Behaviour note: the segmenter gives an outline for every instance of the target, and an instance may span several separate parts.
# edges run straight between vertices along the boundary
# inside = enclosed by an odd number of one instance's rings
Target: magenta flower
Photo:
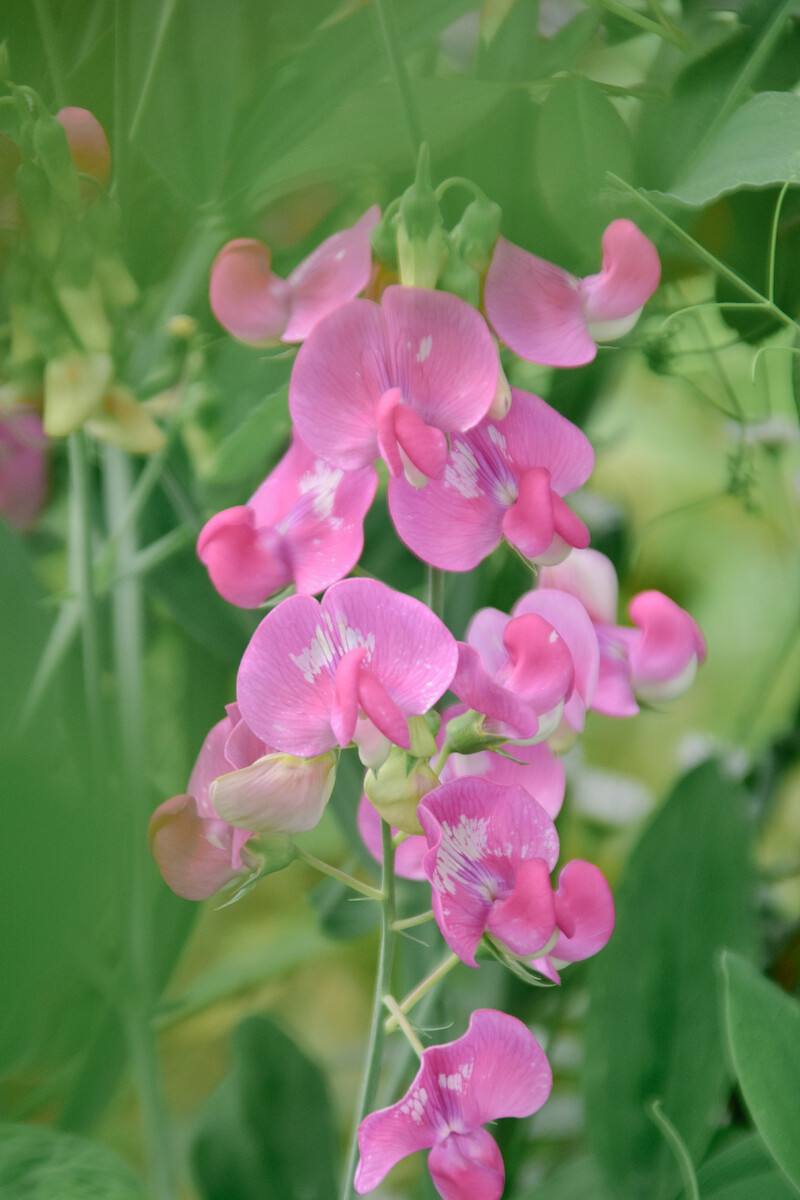
[[[352,472],[333,466],[308,450],[297,437],[285,455],[246,504],[219,512],[206,523],[198,537],[197,552],[218,592],[229,602],[247,608],[263,604],[270,596],[291,584],[302,594],[319,592],[346,575],[358,561],[363,545],[363,519],[373,499],[377,483],[375,471],[369,466]]]
[[[398,476],[389,483],[389,508],[399,536],[418,557],[437,567],[452,571],[470,571],[505,538],[530,561],[557,562],[574,546],[585,547],[590,542],[587,528],[561,497],[583,485],[593,469],[594,455],[590,442],[578,428],[535,395],[514,389],[509,414],[497,421],[486,418],[473,429],[452,436],[443,475],[421,490]]]
[[[599,652],[595,630],[581,603],[564,593],[541,589],[522,596],[509,615],[490,608],[480,610],[470,622],[466,643],[459,643],[459,664],[451,688],[467,707],[485,715],[485,730],[516,741],[542,740],[555,730],[562,715],[573,728],[582,729],[585,711],[593,697],[598,674]]]
[[[500,1200],[505,1182],[504,1163],[496,1142],[482,1126],[503,1117],[528,1117],[540,1109],[549,1097],[553,1077],[546,1055],[531,1031],[520,1020],[496,1010],[481,1009],[473,1012],[466,1034],[450,1043],[431,1047],[423,1052],[420,1069],[404,1097],[395,1104],[366,1116],[359,1129],[360,1159],[355,1178],[355,1190],[360,1196],[373,1190],[399,1161],[418,1150],[429,1149],[428,1166],[435,1188],[443,1200]]]
[[[485,304],[488,317],[499,337],[518,355],[526,360],[555,367],[575,367],[594,360],[597,350],[596,343],[620,337],[634,327],[644,305],[657,288],[660,280],[660,263],[656,247],[630,220],[618,219],[607,227],[602,237],[603,261],[601,273],[580,279],[561,268],[524,250],[503,238],[498,240],[486,279]]]
[[[370,235],[381,215],[378,207],[372,205],[352,227],[339,231],[325,240],[283,280],[272,272],[270,248],[256,239],[242,238],[231,241],[220,250],[212,266],[210,281],[210,305],[217,320],[235,338],[254,345],[266,345],[274,341],[293,342],[304,341],[319,321],[358,295],[368,284],[372,268]]]
[[[242,658],[236,691],[242,716],[253,732],[281,752],[313,756],[367,737],[376,729],[392,742],[407,749],[410,744],[407,717],[426,713],[449,686],[457,664],[457,644],[442,622],[423,604],[374,580],[348,579],[333,585],[319,602],[307,596],[292,596],[281,603],[259,624]]]
[[[299,435],[310,448],[340,466],[351,469],[364,467],[382,455],[393,477],[405,472],[416,484],[442,477],[448,460],[447,436],[472,428],[486,415],[494,399],[500,366],[494,342],[480,314],[463,300],[444,292],[393,285],[385,290],[380,304],[358,299],[334,312],[316,327],[297,355],[290,383],[289,407]]]
[[[614,929],[615,917],[613,897],[608,883],[602,873],[594,864],[580,860],[572,860],[562,869],[554,898],[557,933],[556,942],[546,955],[536,957],[531,965],[555,983],[560,983],[559,968],[588,958],[599,952],[608,942]]]
[[[496,785],[475,777],[466,777],[444,784],[423,798],[418,813],[429,847],[422,864],[432,888],[433,912],[443,937],[465,964],[477,967],[475,952],[485,932],[491,935],[515,955],[537,957],[547,950],[556,929],[556,916],[550,876],[558,858],[559,842],[554,824],[542,807],[521,787]]]
[[[111,150],[103,127],[91,111],[73,106],[63,108],[56,114],[56,118],[64,129],[71,156],[76,170],[81,173],[89,176],[102,185],[107,182],[111,171]]]
[[[688,689],[706,656],[706,644],[699,626],[688,613],[659,591],[648,591],[636,594],[628,606],[634,629],[617,625],[618,584],[614,567],[605,556],[596,551],[588,549],[573,553],[563,564],[543,569],[540,580],[549,592],[560,589],[562,594],[569,593],[580,600],[594,624],[600,655],[598,683],[591,701],[592,707],[608,716],[623,717],[634,715],[639,711],[636,696],[648,703],[674,699]]]
[[[37,413],[27,407],[17,407],[0,414],[0,516],[16,529],[25,531],[32,525],[43,505],[46,491],[46,441],[41,420]]]

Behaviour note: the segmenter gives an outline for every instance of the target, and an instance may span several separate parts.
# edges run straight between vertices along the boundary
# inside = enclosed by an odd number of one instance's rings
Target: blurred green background
[[[617,723],[592,714],[584,740],[568,754],[569,790],[560,825],[564,857],[591,857],[624,886],[618,938],[595,969],[573,968],[559,992],[528,990],[493,964],[457,971],[426,1019],[458,1034],[475,1006],[506,1007],[545,1031],[558,1079],[552,1100],[535,1120],[500,1130],[512,1197],[677,1196],[678,1174],[644,1105],[660,1094],[697,1164],[749,1123],[723,1060],[714,961],[720,945],[741,949],[795,993],[800,979],[800,790],[797,755],[800,473],[796,333],[768,312],[685,306],[743,299],[680,234],[681,230],[762,293],[775,232],[775,303],[793,320],[800,310],[800,198],[791,188],[772,231],[780,184],[794,177],[800,119],[728,131],[755,92],[787,94],[800,83],[800,5],[781,3],[644,2],[396,0],[395,6],[303,0],[3,0],[0,29],[8,54],[7,79],[34,89],[52,113],[67,103],[92,109],[108,133],[114,166],[104,236],[135,282],[135,293],[110,310],[115,374],[167,429],[166,449],[145,460],[87,439],[86,505],[97,596],[98,704],[87,703],[80,623],[79,512],[64,442],[51,442],[48,503],[32,531],[21,537],[0,524],[0,727],[4,810],[0,843],[0,1117],[0,1195],[9,1197],[170,1196],[216,1200],[331,1196],[354,1103],[376,951],[371,912],[298,864],[268,879],[232,908],[188,905],[169,894],[146,856],[146,817],[161,799],[182,791],[203,735],[233,697],[236,664],[259,615],[232,609],[215,595],[193,552],[199,525],[217,509],[242,502],[287,446],[289,357],[236,345],[212,320],[206,295],[213,253],[231,236],[264,237],[283,275],[324,236],[407,187],[417,157],[377,10],[388,13],[437,178],[467,175],[502,205],[504,235],[582,275],[598,269],[600,232],[614,216],[631,216],[660,244],[665,283],[624,345],[602,350],[590,368],[556,373],[509,361],[511,380],[538,392],[590,433],[598,467],[579,503],[596,545],[616,561],[624,594],[659,587],[694,614],[708,638],[709,658],[691,692],[669,708]],[[0,390],[4,402],[40,403],[44,368],[55,351],[43,270],[12,228],[0,228]],[[478,606],[509,608],[531,577],[504,546],[476,572],[449,584],[445,618],[458,635]],[[323,858],[372,871],[353,835],[359,773],[346,763],[328,814],[307,845]],[[394,536],[381,498],[368,518],[364,569],[420,596],[424,571]],[[396,983],[400,995],[439,954],[431,934],[404,942]],[[663,826],[629,858],[643,826],[681,775],[713,755],[717,761],[685,779]],[[413,1160],[377,1193],[385,1199],[434,1195]],[[760,1148],[751,1146],[752,1198],[786,1195]],[[411,1066],[403,1046],[391,1046],[383,1102],[395,1097]],[[138,480],[146,483],[136,517],[104,551]],[[24,305],[34,344],[21,360],[13,307]],[[94,244],[87,217],[64,238]],[[411,913],[427,904],[410,884],[401,899]],[[14,106],[0,107],[0,129],[14,136]],[[153,1148],[166,1145],[173,1166],[153,1165]],[[609,180],[609,172],[643,191],[644,201]],[[735,1198],[711,1177],[707,1195]],[[68,1143],[48,1130],[92,1140]]]

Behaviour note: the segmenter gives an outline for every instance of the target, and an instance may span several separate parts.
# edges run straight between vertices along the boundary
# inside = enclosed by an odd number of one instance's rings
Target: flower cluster
[[[611,888],[595,864],[576,859],[558,867],[559,839],[554,822],[564,799],[566,773],[557,752],[580,733],[590,709],[618,718],[633,715],[640,704],[675,697],[689,685],[706,650],[692,617],[659,592],[643,592],[630,601],[631,628],[617,624],[617,580],[611,561],[589,547],[589,530],[567,501],[593,471],[593,449],[583,433],[539,397],[508,385],[498,343],[523,358],[551,366],[577,366],[593,359],[598,341],[628,332],[660,280],[656,249],[631,222],[617,219],[604,232],[602,271],[581,280],[499,237],[495,207],[476,199],[451,235],[445,232],[422,175],[382,218],[375,208],[326,241],[285,280],[273,274],[268,247],[240,238],[221,250],[211,271],[211,309],[233,336],[256,345],[301,342],[289,380],[292,446],[248,502],[212,516],[199,535],[198,553],[219,593],[233,604],[256,608],[288,589],[256,628],[239,667],[235,702],[207,737],[185,794],[165,802],[151,820],[152,849],[166,880],[176,892],[197,900],[260,870],[259,856],[271,835],[293,836],[317,824],[332,790],[340,750],[354,746],[366,770],[357,824],[369,852],[389,870],[430,886],[431,914],[454,959],[476,969],[487,953],[532,982],[559,983],[561,969],[602,950],[614,928]],[[484,1124],[504,1116],[528,1117],[547,1100],[552,1081],[546,1056],[529,1029],[507,1014],[480,1009],[461,1038],[422,1050],[420,1070],[404,1097],[361,1121],[355,1189],[366,1194],[406,1155],[425,1148],[434,1185],[444,1200],[497,1200],[504,1187],[504,1162]],[[362,553],[364,519],[385,478],[388,508],[399,537],[431,570],[469,572],[504,541],[530,563],[538,585],[519,598],[509,613],[487,608],[475,614],[461,643],[428,606],[371,578],[347,578]],[[386,247],[400,282],[373,271],[371,246]],[[414,1040],[407,1007],[394,1018]],[[439,714],[446,693],[456,698]]]

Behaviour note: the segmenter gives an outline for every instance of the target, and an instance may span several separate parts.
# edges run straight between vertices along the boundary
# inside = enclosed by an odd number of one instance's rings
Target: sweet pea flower
[[[64,129],[72,160],[76,170],[103,185],[107,182],[111,171],[111,153],[108,141],[103,127],[91,111],[79,107],[70,106],[61,109],[56,115],[56,119]]]
[[[485,284],[485,305],[489,320],[500,338],[521,358],[552,367],[576,367],[592,361],[597,353],[596,343],[619,338],[634,326],[646,302],[655,291],[660,281],[660,263],[656,247],[630,220],[617,219],[606,228],[602,238],[603,261],[601,273],[579,279],[558,266],[532,254],[501,237],[497,243]]]
[[[426,877],[421,861],[427,852],[427,843],[425,837],[420,835],[407,836],[396,848],[394,862],[395,875],[415,881],[423,881]],[[366,795],[362,795],[357,812],[357,829],[365,846],[377,863],[382,863],[381,817]],[[393,836],[400,832],[397,827],[392,826]]]
[[[46,440],[40,416],[31,409],[21,406],[0,413],[0,516],[16,529],[23,531],[29,529],[42,507],[46,491]]]
[[[499,1147],[483,1125],[504,1117],[528,1117],[540,1109],[549,1097],[553,1076],[545,1052],[529,1029],[516,1018],[496,1010],[482,1009],[472,1012],[467,1032],[455,1041],[424,1050],[419,1071],[402,1100],[366,1117],[359,1128],[360,1159],[355,1177],[355,1190],[360,1196],[374,1190],[397,1163],[418,1150],[429,1149],[428,1166],[435,1189],[444,1200],[500,1200],[506,1176]]]
[[[208,570],[213,585],[224,599],[243,608],[256,607],[291,583],[303,595],[319,592],[346,575],[358,561],[363,545],[363,519],[373,499],[378,480],[372,466],[353,471],[333,466],[307,449],[296,436],[289,450],[245,505],[233,507],[216,514],[204,526],[198,538],[197,554]]]
[[[448,688],[458,662],[457,643],[441,621],[424,604],[371,579],[346,579],[330,587],[320,602],[308,596],[291,596],[266,615],[255,631],[240,663],[236,694],[243,719],[255,734],[283,753],[312,756],[370,738],[377,729],[388,741],[406,749],[410,747],[408,717],[424,715]]]
[[[307,338],[316,324],[339,307],[354,299],[368,284],[372,270],[371,233],[380,218],[380,208],[372,205],[354,225],[327,238],[284,279],[272,273],[270,247],[257,239],[241,238],[227,243],[216,256],[211,271],[209,296],[211,308],[219,323],[234,337],[249,344],[263,346],[277,341],[300,342]]]
[[[591,703],[593,708],[607,716],[622,717],[635,715],[639,710],[637,697],[647,703],[674,699],[688,689],[706,656],[706,644],[699,626],[687,612],[662,593],[652,590],[634,595],[628,610],[635,629],[617,625],[618,586],[616,573],[610,560],[596,550],[575,551],[565,563],[543,569],[540,578],[548,591],[558,589],[579,599],[594,624],[600,651],[599,677]]]
[[[580,860],[572,860],[562,869],[554,896],[557,937],[555,943],[547,954],[534,958],[531,965],[554,983],[560,983],[559,969],[572,963],[586,959],[599,952],[609,942],[615,923],[615,910],[611,890],[603,874],[594,864]]]
[[[590,442],[580,430],[539,397],[514,388],[510,412],[501,420],[486,418],[470,431],[452,435],[443,475],[420,490],[398,476],[389,485],[389,509],[399,536],[418,557],[432,565],[448,571],[469,571],[492,552],[504,537],[530,562],[555,562],[565,557],[572,547],[588,546],[589,530],[561,497],[583,485],[593,469],[594,455]]]
[[[473,428],[486,415],[495,398],[500,364],[494,342],[480,314],[473,307],[449,293],[392,285],[384,290],[380,304],[358,299],[338,309],[318,325],[299,351],[290,380],[289,407],[298,433],[311,449],[342,467],[353,469],[370,464],[380,454],[393,477],[404,473],[417,485],[443,477],[448,461],[448,436]]]
[[[599,656],[596,632],[582,604],[565,593],[540,589],[520,598],[510,616],[490,607],[479,611],[469,624],[466,643],[459,643],[459,664],[451,688],[467,708],[485,715],[484,730],[517,742],[541,741],[555,730],[563,716],[573,729],[582,729],[585,711],[594,696],[598,672]]]

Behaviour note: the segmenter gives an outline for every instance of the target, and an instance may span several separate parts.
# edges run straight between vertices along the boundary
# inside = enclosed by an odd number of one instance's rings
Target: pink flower
[[[554,982],[560,983],[559,968],[590,957],[599,952],[608,942],[614,929],[615,913],[612,892],[601,871],[593,864],[580,860],[572,860],[560,871],[558,887],[554,896],[556,921],[558,932],[557,941],[546,955],[535,958],[531,965]]]
[[[286,342],[304,341],[319,321],[359,294],[369,282],[372,266],[370,234],[381,216],[378,207],[372,205],[352,227],[339,231],[325,240],[284,279],[272,274],[270,248],[256,239],[240,238],[227,243],[219,252],[212,266],[210,281],[210,302],[213,313],[221,325],[237,339],[255,345],[264,345],[279,340]]]
[[[71,156],[76,170],[81,173],[89,176],[101,185],[107,183],[111,170],[111,154],[109,144],[103,127],[91,111],[78,107],[64,107],[56,114],[56,118],[64,129]]]
[[[700,628],[688,613],[659,591],[648,591],[637,594],[629,603],[629,612],[636,629],[616,625],[618,586],[613,565],[605,556],[594,550],[575,551],[565,563],[543,569],[540,579],[548,591],[558,589],[579,599],[594,623],[600,651],[599,678],[591,703],[593,708],[606,715],[620,717],[635,715],[639,711],[636,696],[649,703],[676,698],[688,689],[706,656],[705,642]]]
[[[559,841],[554,824],[543,808],[520,787],[496,785],[475,777],[466,777],[444,784],[423,798],[418,811],[429,848],[422,864],[432,888],[433,910],[440,932],[452,949],[468,966],[477,967],[475,953],[483,935],[487,932],[517,956],[538,956],[548,948],[557,926],[550,875],[558,859]]]
[[[340,466],[352,469],[368,465],[380,454],[394,477],[404,472],[418,484],[443,476],[448,460],[447,436],[473,427],[488,413],[497,387],[499,363],[496,347],[480,314],[467,303],[448,293],[393,285],[385,290],[380,304],[358,299],[337,310],[317,326],[297,355],[290,383],[289,407],[299,435],[314,450]]]
[[[255,734],[284,754],[315,755],[366,737],[376,729],[397,746],[410,747],[407,717],[426,713],[448,687],[456,667],[458,652],[456,642],[441,621],[423,604],[374,580],[348,579],[331,586],[320,603],[308,596],[292,596],[281,603],[259,624],[243,656],[238,676],[237,693],[241,715]]]
[[[25,530],[31,526],[43,505],[46,491],[46,441],[41,420],[37,413],[25,407],[19,407],[0,414],[0,515],[14,528]]]
[[[497,1144],[482,1126],[503,1117],[527,1117],[539,1110],[549,1097],[553,1078],[546,1055],[533,1034],[520,1020],[496,1010],[480,1009],[472,1013],[467,1033],[449,1044],[430,1047],[423,1052],[420,1069],[404,1097],[395,1104],[366,1116],[359,1129],[360,1159],[355,1178],[355,1190],[360,1196],[375,1189],[395,1164],[416,1151],[429,1149],[428,1166],[436,1190],[443,1200],[500,1200],[505,1182],[504,1164]]]
[[[486,278],[485,297],[486,312],[499,337],[521,358],[555,367],[575,367],[592,361],[596,355],[596,343],[620,337],[633,328],[644,305],[657,288],[660,280],[660,263],[656,247],[630,220],[614,220],[602,234],[603,262],[601,273],[578,279],[561,268],[526,251],[500,237]]]
[[[394,862],[395,874],[403,878],[420,881],[426,878],[422,865],[422,860],[427,850],[427,841],[422,835],[411,835],[404,839],[396,848]],[[357,825],[359,833],[366,848],[378,863],[382,863],[381,817],[367,797],[362,795],[357,812]],[[393,827],[392,832],[396,835],[399,831]]]
[[[542,740],[555,730],[562,715],[575,730],[583,728],[584,714],[594,694],[598,674],[599,654],[596,632],[581,603],[564,593],[541,589],[527,594],[518,601],[510,616],[495,609],[481,609],[470,622],[466,643],[459,643],[459,664],[451,688],[467,707],[486,716],[485,730],[517,741]]]
[[[389,482],[389,509],[400,537],[418,557],[437,567],[452,571],[470,571],[505,538],[530,561],[557,562],[574,546],[587,547],[590,537],[584,524],[561,498],[582,485],[591,473],[594,457],[590,442],[578,428],[535,395],[514,389],[511,409],[502,421],[487,418],[468,432],[452,435],[443,475],[421,490],[398,477]]]
[[[331,465],[307,449],[297,437],[286,454],[246,504],[219,512],[206,523],[198,537],[197,552],[218,592],[227,600],[242,607],[256,607],[291,583],[301,593],[317,593],[347,574],[357,562],[363,547],[363,519],[373,499],[377,483],[376,472],[369,466],[352,472]]]

